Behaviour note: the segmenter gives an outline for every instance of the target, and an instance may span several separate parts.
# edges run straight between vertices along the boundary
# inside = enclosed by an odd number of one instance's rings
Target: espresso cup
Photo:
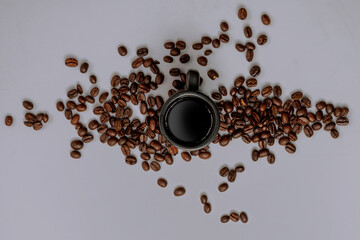
[[[211,143],[218,133],[220,122],[219,112],[214,102],[208,97],[199,91],[200,79],[199,72],[190,69],[186,78],[186,90],[178,92],[169,98],[164,104],[161,110],[159,123],[160,125],[160,130],[165,139],[173,145],[184,150],[196,150],[204,147]]]

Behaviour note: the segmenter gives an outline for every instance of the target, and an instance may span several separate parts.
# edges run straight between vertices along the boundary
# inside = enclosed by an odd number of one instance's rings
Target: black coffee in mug
[[[214,102],[208,97],[199,91],[200,76],[197,71],[190,70],[187,75],[186,86],[187,84],[187,90],[178,92],[169,98],[164,104],[160,113],[160,129],[161,133],[166,139],[170,143],[175,146],[185,150],[193,150],[200,149],[210,144],[218,133],[220,122],[218,109]]]
[[[203,99],[197,98],[186,97],[182,99],[179,99],[171,104],[170,109],[167,113],[165,117],[165,127],[168,133],[171,138],[185,146],[189,146],[189,147],[197,145],[202,142],[208,137],[214,120],[213,115],[207,104]]]

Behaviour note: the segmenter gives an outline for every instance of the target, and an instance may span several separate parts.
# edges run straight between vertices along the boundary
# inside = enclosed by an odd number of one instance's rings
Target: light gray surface
[[[358,139],[360,122],[358,102],[360,89],[359,50],[360,32],[359,1],[243,1],[249,12],[248,22],[256,33],[265,32],[270,36],[268,44],[257,49],[254,62],[261,64],[262,72],[259,81],[260,87],[268,83],[282,85],[285,96],[295,89],[302,89],[314,101],[324,98],[338,105],[349,104],[351,125],[340,129],[340,138],[334,141],[327,132],[321,131],[309,140],[303,134],[296,143],[297,153],[291,156],[278,146],[271,148],[276,154],[276,163],[271,166],[262,160],[255,163],[250,160],[250,152],[254,145],[245,145],[241,140],[232,142],[227,148],[211,147],[212,159],[205,161],[196,158],[186,163],[177,156],[173,166],[164,166],[159,173],[143,172],[139,163],[135,166],[126,165],[118,147],[110,148],[96,141],[84,147],[82,160],[73,160],[69,158],[70,140],[77,136],[73,128],[55,108],[56,100],[65,98],[66,91],[78,81],[89,90],[88,75],[64,66],[64,58],[69,54],[90,62],[89,72],[98,75],[99,87],[106,88],[113,73],[128,74],[130,63],[137,47],[146,44],[153,58],[161,58],[166,52],[162,46],[165,40],[185,39],[189,45],[205,34],[212,36],[219,34],[219,23],[223,18],[229,22],[231,43],[222,47],[209,58],[209,66],[217,69],[222,78],[215,81],[206,81],[202,88],[207,94],[216,89],[219,84],[230,86],[236,74],[247,72],[249,67],[243,55],[234,51],[235,39],[245,40],[242,34],[243,23],[236,18],[240,1],[186,1],[34,1],[0,0],[0,118],[11,112],[15,119],[14,126],[7,128],[0,123],[0,240],[32,240],[167,239],[327,239],[360,239],[360,211]],[[22,124],[24,112],[21,102],[25,97],[34,101],[36,111],[47,111],[52,119],[41,131],[35,132]],[[225,193],[220,194],[216,188],[222,180],[218,173],[218,168],[224,164],[231,166],[242,162],[247,169]],[[232,210],[247,211],[249,218],[248,224],[236,223],[220,224],[219,217]],[[204,214],[199,198],[201,192],[206,192],[213,207],[211,214]],[[184,185],[188,191],[185,196],[176,199],[171,192],[176,185]],[[259,17],[263,11],[269,12],[273,25],[266,27],[260,23]],[[129,57],[119,57],[116,46],[123,43],[129,47]],[[170,183],[165,190],[156,185],[157,177],[165,177]],[[198,68],[194,60],[198,53],[190,51],[193,58],[186,68]],[[160,90],[164,97],[171,83],[169,79]],[[204,78],[207,67],[199,69]],[[89,118],[90,114],[82,115],[82,120]],[[165,64],[163,72],[170,67]]]

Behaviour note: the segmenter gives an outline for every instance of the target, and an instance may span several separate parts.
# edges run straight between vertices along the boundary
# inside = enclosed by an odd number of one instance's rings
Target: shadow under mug
[[[210,144],[216,136],[219,130],[220,120],[219,113],[217,107],[213,101],[203,93],[199,92],[200,78],[199,73],[193,70],[189,70],[186,79],[186,90],[174,94],[166,101],[161,110],[159,123],[161,132],[165,139],[173,145],[184,150],[195,150],[200,149]]]

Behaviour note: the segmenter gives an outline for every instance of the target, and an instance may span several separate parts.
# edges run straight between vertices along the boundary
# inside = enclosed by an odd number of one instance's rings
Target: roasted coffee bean
[[[228,188],[228,184],[224,182],[225,183],[222,183],[218,186],[218,190],[221,192],[225,192]]]
[[[150,168],[154,171],[156,172],[160,170],[161,168],[160,164],[158,162],[152,161],[150,164]]]
[[[127,48],[124,46],[119,46],[118,49],[118,53],[122,56],[126,56],[127,54]]]
[[[342,109],[343,108],[337,107],[333,110],[335,111],[333,112],[335,117],[339,117],[341,113]]]
[[[311,137],[313,136],[313,129],[308,125],[307,124],[304,128],[304,132],[305,136],[310,138]]]
[[[251,38],[252,36],[252,31],[251,27],[247,26],[244,28],[244,34],[246,38]]]
[[[81,64],[80,68],[80,72],[82,73],[86,73],[89,67],[89,64],[85,62]]]
[[[203,56],[199,56],[201,57],[198,57],[197,61],[199,65],[204,66],[208,65],[207,64],[207,58]]]
[[[159,178],[157,181],[157,183],[160,187],[165,188],[167,186],[167,182],[166,179],[162,178]]]
[[[180,53],[180,49],[176,48],[172,48],[174,49],[171,49],[170,54],[172,56],[178,56]]]
[[[344,117],[348,114],[349,110],[347,107],[343,107],[340,115],[342,117]]]
[[[57,110],[59,111],[63,111],[65,108],[64,103],[62,101],[58,101],[56,105]]]
[[[92,141],[94,137],[92,136],[94,135],[92,135],[88,133],[89,134],[84,135],[82,139],[82,140],[84,143],[88,143]]]
[[[260,35],[257,39],[257,41],[258,45],[262,45],[266,44],[266,43],[268,39],[268,37],[267,36],[263,34],[264,35]]]
[[[346,126],[350,123],[349,122],[348,118],[344,117],[340,117],[336,120],[336,124],[340,126]]]
[[[92,84],[96,84],[97,82],[97,77],[95,75],[91,75],[89,78],[90,83]]]
[[[252,43],[251,42],[247,42],[245,45],[245,48],[251,50],[255,50],[256,46]]]
[[[86,103],[86,98],[83,96],[79,96],[78,98],[78,102],[81,103]]]
[[[322,128],[322,124],[320,122],[316,122],[312,125],[312,129],[315,131],[317,131],[321,129]]]
[[[209,203],[205,203],[203,209],[204,207],[204,211],[207,215],[208,214],[211,212],[211,204]]]
[[[173,62],[173,58],[170,56],[164,56],[163,59],[164,62],[171,63]]]
[[[227,22],[224,21],[220,23],[220,28],[223,32],[227,32],[229,28],[229,26]]]
[[[154,159],[159,162],[163,162],[164,160],[164,156],[162,154],[156,153],[154,155]]]
[[[144,161],[142,163],[142,167],[144,171],[149,171],[150,170],[150,166],[148,162]]]
[[[148,49],[145,47],[141,48],[139,48],[136,53],[138,57],[143,57],[148,55]]]
[[[124,144],[122,144],[121,149],[122,152],[124,156],[129,156],[131,153],[131,151],[128,145]],[[116,145],[114,144],[118,143],[120,142],[114,137],[111,137],[108,141],[108,143],[110,146],[114,146],[112,144]],[[111,141],[110,143],[110,139],[112,139]]]
[[[65,65],[69,67],[76,67],[78,66],[78,62],[77,59],[73,58],[67,58],[65,61]]]
[[[295,92],[291,95],[292,100],[299,100],[303,97],[303,93],[299,91]]]
[[[92,97],[96,97],[99,93],[99,88],[95,87],[94,87],[90,90],[90,94]]]
[[[273,93],[274,91],[274,96],[276,97],[280,97],[282,94],[282,90],[280,86],[274,86]]]
[[[11,126],[13,123],[13,117],[9,115],[6,116],[4,121],[6,126]]]
[[[326,107],[326,103],[323,101],[318,101],[320,102],[316,103],[316,106],[317,110],[322,110]]]
[[[180,186],[181,187],[176,187],[174,190],[174,195],[177,196],[181,196],[185,194],[186,192],[185,188]]]
[[[207,72],[208,77],[213,80],[214,80],[219,77],[219,75],[215,70],[211,69]]]
[[[165,161],[168,165],[172,165],[173,163],[173,158],[171,154],[167,153],[165,155]]]
[[[253,60],[254,55],[254,51],[249,49],[246,51],[246,59],[249,63],[250,62]]]
[[[80,84],[79,85],[78,83],[76,88],[79,94],[83,94],[83,90]]]
[[[227,145],[228,145],[230,141],[230,137],[226,135],[222,136],[221,136],[219,144],[221,144],[219,145],[223,147]]]
[[[240,8],[238,11],[238,18],[242,20],[245,20],[247,17],[247,10],[244,8]]]
[[[311,106],[311,100],[309,98],[305,97],[304,96],[301,100],[301,101],[304,107],[305,106],[306,108],[310,108]]]
[[[77,114],[76,114],[72,116],[71,120],[71,124],[75,126],[79,123],[80,119],[80,116]]]
[[[220,94],[223,96],[227,96],[227,90],[225,86],[219,86],[218,91],[219,89]]]
[[[248,222],[248,217],[246,213],[245,212],[241,212],[240,214],[240,218],[241,222],[246,223]]]
[[[263,14],[261,17],[261,20],[264,25],[269,25],[271,22],[270,18],[267,14]]]
[[[70,152],[70,156],[75,159],[79,159],[81,157],[81,153],[78,151],[75,150]]]
[[[130,165],[135,165],[137,162],[137,158],[134,156],[128,156],[125,158],[125,162]]]
[[[175,43],[173,42],[168,42],[164,43],[164,48],[169,49],[173,49],[175,47]]]
[[[335,128],[335,123],[333,122],[331,122],[329,123],[324,126],[324,130],[326,131],[330,131]]]
[[[327,104],[325,110],[326,108],[326,112],[329,114],[332,114],[334,110],[334,105],[332,104]]]
[[[259,66],[256,65],[252,67],[249,72],[252,77],[256,77],[260,75],[261,69]]]
[[[185,42],[180,40],[181,41],[177,41],[176,44],[176,48],[181,49],[179,50],[184,50],[186,47],[186,43]]]
[[[279,139],[279,144],[283,146],[285,146],[288,142],[289,144],[290,140],[289,137],[284,136]]]
[[[179,76],[180,74],[180,69],[178,68],[172,68],[169,70],[169,74],[172,76]]]
[[[209,152],[202,152],[199,154],[199,158],[204,159],[205,160],[210,158],[211,157],[211,153]]]
[[[212,44],[213,47],[215,48],[219,48],[221,44],[220,40],[218,39],[213,39]]]
[[[244,52],[246,48],[243,44],[237,43],[235,46],[236,50],[240,52]]]
[[[73,140],[70,145],[71,145],[71,148],[75,150],[80,150],[82,149],[84,144],[83,143],[81,140]]]
[[[242,76],[237,77],[234,81],[234,85],[236,88],[240,88],[243,84],[245,82],[245,78]]]
[[[328,115],[323,116],[322,121],[325,125],[326,124],[330,123],[333,119],[331,115],[330,114]]]
[[[208,199],[206,195],[204,194],[203,193],[200,197],[200,200],[202,204],[204,204],[208,202]]]
[[[296,149],[296,147],[291,143],[287,143],[285,149],[288,153],[292,154],[295,153]]]
[[[66,107],[72,110],[75,110],[77,105],[75,102],[70,100],[71,101],[67,101],[66,103]]]
[[[82,128],[81,126],[78,130],[78,134],[81,138],[82,137],[87,134],[87,128],[82,126]]]
[[[257,161],[259,158],[259,151],[255,150],[253,150],[252,153],[252,159],[253,161]]]
[[[229,173],[229,171],[230,171],[228,167],[225,167],[221,168],[219,172],[220,176],[225,177],[227,177]]]
[[[210,44],[212,40],[211,39],[211,38],[207,36],[203,36],[201,39],[201,43],[205,45],[206,45]]]
[[[223,215],[223,217],[222,215],[220,219],[221,223],[227,223],[230,219],[231,218],[227,215]]]
[[[26,100],[24,101],[23,102],[23,107],[28,110],[32,110],[34,106],[32,102]]]
[[[228,43],[229,41],[229,36],[226,34],[220,34],[219,39],[220,41],[224,43]]]
[[[238,213],[234,212],[233,211],[230,215],[230,220],[234,222],[238,222],[240,219],[240,215]]]
[[[139,68],[143,63],[143,58],[141,57],[139,57],[135,59],[132,63],[132,68],[135,69]]]
[[[78,112],[82,112],[86,111],[87,107],[85,104],[80,104],[76,106],[76,109]]]
[[[339,137],[339,133],[335,128],[331,130],[331,136],[335,139]]]
[[[191,161],[191,155],[187,152],[183,152],[182,151],[181,156],[183,159],[183,160],[189,162],[187,161]]]
[[[203,44],[201,43],[194,43],[192,46],[193,49],[196,50],[201,50],[203,48]]]
[[[150,67],[153,63],[153,59],[152,58],[148,58],[144,60],[143,65],[146,69],[147,68]]]
[[[267,86],[263,88],[261,92],[261,95],[264,97],[268,97],[273,92],[273,88],[271,86]]]
[[[248,134],[244,133],[246,134],[243,134],[242,139],[246,144],[249,144],[251,142],[251,138]]]
[[[229,182],[234,182],[236,178],[236,171],[234,170],[230,170],[228,176],[227,177]]]
[[[190,61],[190,55],[186,54],[185,54],[181,56],[180,55],[179,61],[184,64]]]
[[[150,160],[151,156],[150,158],[150,154],[146,153],[141,153],[141,158],[146,161]]]
[[[260,149],[259,152],[259,156],[260,158],[267,157],[269,153],[269,150],[267,149]]]
[[[235,167],[235,171],[240,173],[243,172],[244,172],[245,168],[243,165],[240,165]]]
[[[25,119],[30,122],[35,122],[36,120],[36,116],[32,113],[29,112],[25,114]]]
[[[253,78],[249,78],[251,79],[247,79],[246,82],[247,87],[256,87],[257,85],[257,79]]]
[[[33,129],[37,131],[38,130],[42,129],[43,126],[42,123],[37,121],[38,122],[34,122],[33,125]]]

